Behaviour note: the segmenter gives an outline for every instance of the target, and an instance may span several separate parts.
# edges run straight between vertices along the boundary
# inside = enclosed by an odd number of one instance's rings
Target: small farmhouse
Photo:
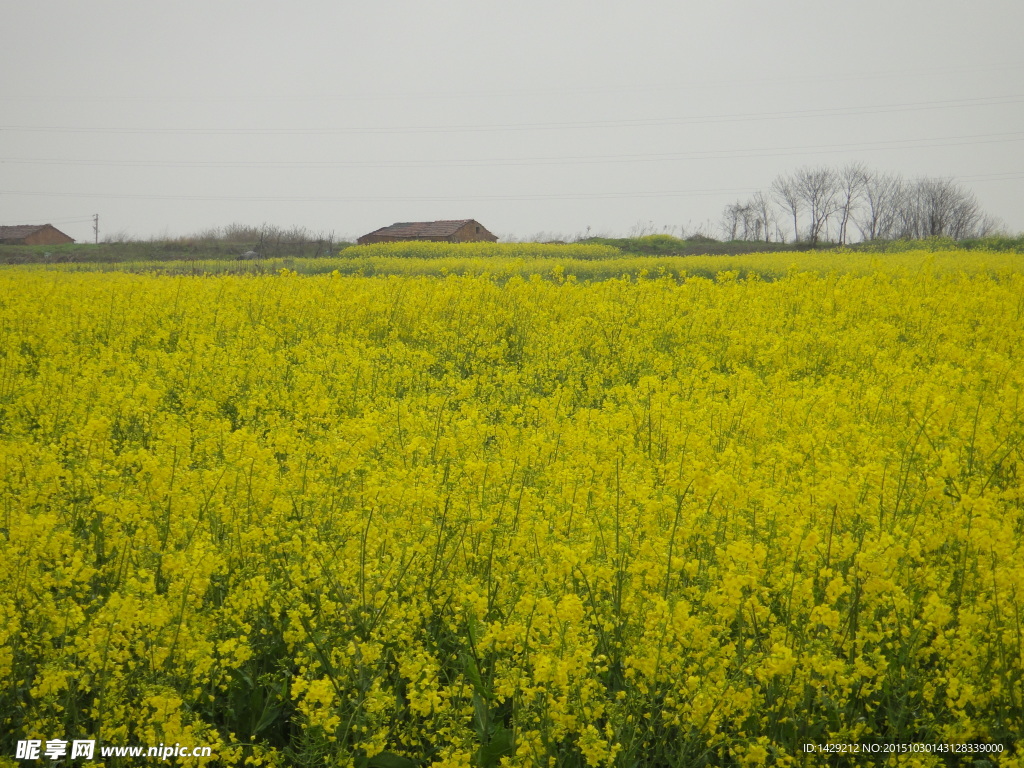
[[[74,239],[49,224],[31,225],[0,226],[0,245],[56,245],[74,243]]]
[[[475,220],[449,220],[429,222],[413,222],[397,223],[374,231],[358,238],[358,244],[363,244],[405,241],[469,242],[482,241],[495,242],[498,238]]]

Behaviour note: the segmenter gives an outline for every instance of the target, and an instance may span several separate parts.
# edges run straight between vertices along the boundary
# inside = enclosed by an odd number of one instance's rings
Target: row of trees
[[[728,240],[757,240],[786,242],[791,234],[793,240],[807,242],[813,246],[822,242],[849,243],[857,231],[861,240],[916,239],[934,236],[962,239],[993,234],[999,229],[999,222],[983,212],[974,194],[950,179],[928,178],[909,180],[895,174],[874,171],[859,162],[841,168],[807,167],[776,177],[769,191],[758,191],[750,199],[727,205],[722,214],[721,231]]]

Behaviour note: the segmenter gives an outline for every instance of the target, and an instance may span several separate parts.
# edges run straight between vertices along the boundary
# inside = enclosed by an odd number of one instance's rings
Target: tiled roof
[[[0,240],[7,239],[21,239],[29,236],[39,230],[43,229],[46,225],[15,225],[13,226],[0,226]]]
[[[373,231],[369,235],[377,235],[399,237],[444,237],[453,235],[463,226],[473,220],[467,219],[465,220],[446,220],[430,222],[410,222],[398,223]]]

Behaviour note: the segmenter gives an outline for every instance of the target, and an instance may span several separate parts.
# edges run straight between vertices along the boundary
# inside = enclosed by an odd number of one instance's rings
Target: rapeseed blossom
[[[959,268],[858,266],[821,271],[780,268],[772,280],[731,269],[715,279],[675,273],[592,282],[517,274],[184,276],[18,270],[0,271],[0,674],[1,765],[15,739],[81,734],[111,742],[211,744],[223,763],[262,765],[451,766],[803,765],[805,742],[1000,743],[1000,764],[1019,765],[1024,719],[1022,470],[1024,466],[1024,274],[965,252]],[[942,755],[894,755],[891,764],[941,765]]]

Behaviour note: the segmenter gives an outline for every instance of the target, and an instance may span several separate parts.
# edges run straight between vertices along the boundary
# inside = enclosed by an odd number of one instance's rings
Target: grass
[[[573,243],[495,243],[458,244],[413,242],[358,246],[301,230],[288,230],[230,227],[179,238],[93,244],[85,243],[51,246],[22,246],[0,245],[0,265],[35,264],[113,264],[134,271],[142,264],[152,262],[164,264],[168,270],[186,270],[181,264],[192,264],[196,269],[248,273],[252,267],[242,266],[238,270],[209,266],[215,262],[233,262],[249,251],[259,252],[259,264],[300,259],[332,259],[342,252],[350,261],[375,257],[443,259],[467,250],[478,256],[531,259],[572,258],[587,260],[608,260],[630,256],[739,256],[752,254],[809,252],[824,254],[851,251],[880,254],[913,251],[943,251],[962,250],[1024,253],[1024,235],[991,237],[957,241],[946,238],[932,238],[921,241],[880,241],[854,244],[841,249],[832,244],[815,249],[803,243],[769,243],[757,241],[718,241],[704,236],[684,240],[668,235],[652,235],[629,238],[592,237]]]
[[[249,261],[227,260],[199,260],[100,262],[24,265],[23,269],[62,272],[118,272],[175,275],[256,275],[277,274],[283,271],[305,275],[330,274],[358,276],[406,276],[486,275],[502,282],[514,276],[592,282],[621,278],[637,280],[669,277],[680,280],[688,277],[777,280],[792,272],[868,274],[884,266],[914,273],[924,270],[993,274],[1019,273],[1024,267],[1022,254],[1010,251],[992,252],[959,250],[939,251],[909,250],[882,254],[870,252],[801,252],[759,253],[728,256],[679,256],[618,257],[597,259],[508,256],[439,256],[434,257],[382,256],[265,259]]]

